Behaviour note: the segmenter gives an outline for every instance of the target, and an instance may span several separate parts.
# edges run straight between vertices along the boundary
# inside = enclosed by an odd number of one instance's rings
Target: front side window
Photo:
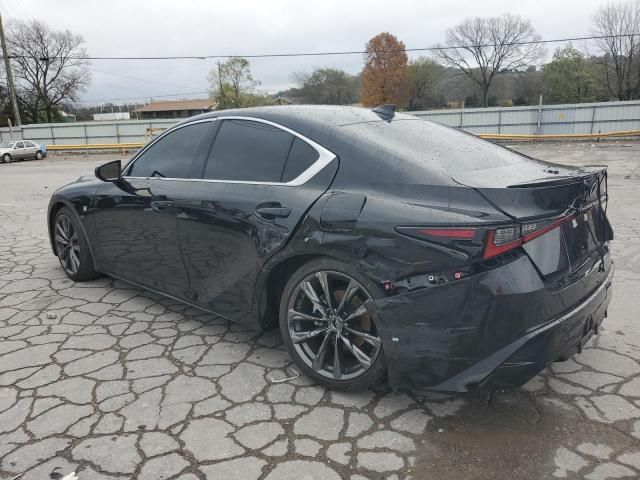
[[[259,122],[244,120],[224,120],[220,127],[206,164],[204,175],[205,179],[244,181],[273,182],[280,182],[287,157],[294,138],[292,134],[270,125]]]
[[[24,148],[24,143],[22,142],[17,142],[15,148],[22,149],[20,148]]]
[[[180,128],[162,137],[141,155],[134,163],[128,175],[134,177],[155,177],[178,178],[187,178],[191,176],[192,168],[197,158],[198,153],[202,151],[201,146],[211,138],[212,122],[202,122]]]

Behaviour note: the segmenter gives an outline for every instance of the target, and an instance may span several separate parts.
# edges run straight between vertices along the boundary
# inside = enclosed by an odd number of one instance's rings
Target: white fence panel
[[[499,107],[408,112],[416,116],[477,134],[557,134],[602,133],[631,130],[640,130],[640,101],[577,104],[509,107]],[[157,135],[159,129],[169,128],[176,123],[179,119],[103,121],[24,125],[21,129],[13,128],[13,137],[8,128],[0,128],[0,140],[4,141],[17,140],[22,138],[49,145],[105,144],[122,143],[137,143],[150,140],[149,129],[154,129],[153,136]],[[541,121],[539,130],[538,123],[539,116]]]
[[[465,130],[476,134],[480,133],[529,134],[552,134],[603,133],[627,130],[640,130],[640,101],[627,101],[623,102],[610,102],[575,104],[514,107],[498,107],[410,112],[416,116]],[[539,116],[541,121],[538,131],[538,120]]]

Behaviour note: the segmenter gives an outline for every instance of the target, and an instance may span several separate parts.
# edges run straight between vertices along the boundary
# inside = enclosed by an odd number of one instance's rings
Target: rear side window
[[[160,139],[147,150],[137,159],[128,175],[135,177],[149,177],[190,178],[192,168],[203,143],[209,141],[212,127],[211,122],[204,122],[183,127],[169,133]]]
[[[294,136],[280,129],[264,123],[245,120],[224,120],[219,130],[205,168],[204,179],[245,181],[280,182],[285,164]]]
[[[343,131],[372,151],[402,160],[408,166],[423,167],[452,176],[511,165],[526,164],[531,160],[510,150],[480,139],[473,135],[429,121],[425,121],[405,114],[397,114],[395,119],[390,122],[380,121],[354,124],[341,127]],[[419,169],[413,168],[407,171],[409,175],[419,174]]]
[[[313,164],[318,159],[319,155],[317,151],[307,143],[299,138],[295,138],[287,159],[282,178],[282,182],[288,182],[296,178]]]

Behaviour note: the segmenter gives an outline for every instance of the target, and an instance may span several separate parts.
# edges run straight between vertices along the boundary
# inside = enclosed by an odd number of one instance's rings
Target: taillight
[[[552,230],[565,222],[573,220],[574,216],[564,216],[558,219],[552,219],[540,220],[507,227],[502,227],[489,231],[487,237],[487,243],[483,255],[484,259],[488,259],[496,256],[518,247]]]
[[[487,242],[483,256],[485,260],[496,256],[518,247],[522,245],[522,241],[520,237],[520,226],[512,226],[514,227],[500,228],[488,231]]]
[[[402,226],[396,227],[396,231],[405,235],[421,240],[446,246],[456,250],[461,250],[471,257],[477,257],[482,255],[483,259],[489,259],[514,249],[548,232],[565,222],[573,220],[575,216],[566,216],[559,218],[538,220],[534,221],[491,228],[481,227],[406,227]]]
[[[449,239],[453,239],[470,240],[474,237],[476,230],[471,228],[467,229],[447,228],[445,229],[419,229],[414,232],[416,233],[428,236],[448,238]]]

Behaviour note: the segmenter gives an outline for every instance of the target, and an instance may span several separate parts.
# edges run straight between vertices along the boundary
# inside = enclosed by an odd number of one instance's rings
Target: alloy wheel
[[[320,271],[307,276],[296,286],[291,297],[287,314],[289,335],[295,351],[304,362],[320,375],[335,380],[351,380],[365,374],[374,364],[380,352],[381,342],[374,324],[364,304],[373,299],[365,288],[356,280],[343,273],[331,271]]]
[[[55,233],[56,251],[63,267],[68,274],[73,275],[77,274],[80,267],[80,248],[78,234],[70,218],[63,214],[56,218]]]

